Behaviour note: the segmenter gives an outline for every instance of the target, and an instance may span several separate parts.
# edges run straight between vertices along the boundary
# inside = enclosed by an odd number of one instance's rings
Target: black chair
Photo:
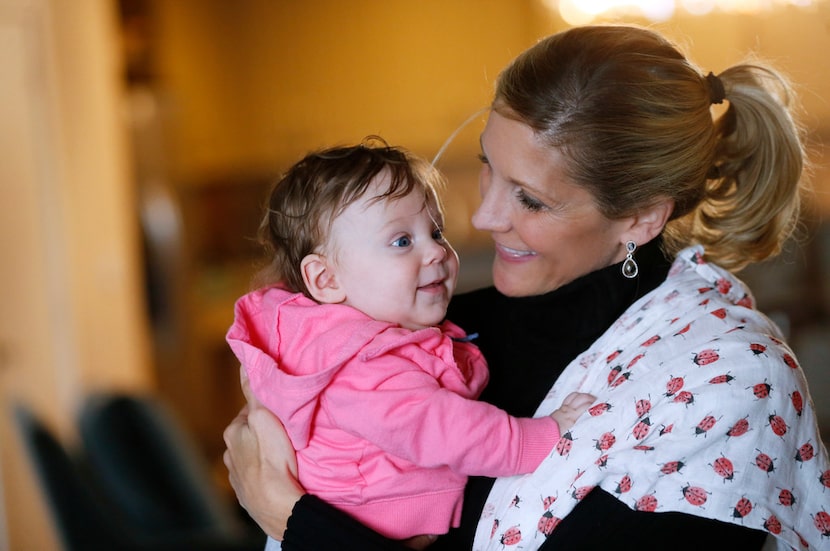
[[[87,462],[94,471],[108,500],[116,504],[131,525],[145,533],[170,535],[197,534],[217,540],[235,541],[261,549],[265,540],[264,534],[222,496],[211,478],[205,461],[199,454],[189,435],[179,424],[172,412],[157,398],[145,395],[99,394],[88,398],[79,416],[80,435]]]
[[[14,412],[17,425],[54,519],[65,551],[90,551],[118,549],[128,551],[262,551],[266,537],[257,529],[239,525],[227,518],[216,518],[209,502],[199,509],[194,502],[203,493],[195,492],[186,497],[176,492],[193,492],[193,488],[164,487],[171,473],[181,474],[186,480],[194,475],[187,473],[188,465],[165,463],[170,472],[159,474],[160,465],[150,466],[150,454],[131,456],[123,446],[102,461],[103,448],[96,450],[100,457],[94,462],[87,461],[87,453],[69,451],[24,405],[17,405]],[[137,446],[142,438],[142,429],[134,427],[135,433],[123,433],[117,438],[125,440],[135,436]],[[87,431],[95,428],[95,414],[89,412]],[[139,476],[134,473],[140,463],[145,465],[146,472]],[[116,422],[109,426],[130,427],[129,423],[121,425],[116,411]],[[117,465],[117,461],[126,461],[128,466],[122,469]],[[106,447],[105,439],[99,438],[95,444]],[[149,484],[145,489],[138,486],[140,480]],[[113,410],[105,408],[98,411],[104,415]],[[150,480],[154,472],[159,477],[156,481]],[[114,451],[119,443],[111,439]],[[176,459],[174,454],[165,458],[171,461]],[[101,424],[108,425],[108,420],[104,419]],[[156,513],[148,512],[155,507]]]
[[[14,407],[15,420],[23,442],[56,524],[59,537],[67,551],[75,551],[119,548],[125,528],[109,506],[93,489],[94,485],[79,463],[52,434],[45,425],[24,406],[19,404]]]

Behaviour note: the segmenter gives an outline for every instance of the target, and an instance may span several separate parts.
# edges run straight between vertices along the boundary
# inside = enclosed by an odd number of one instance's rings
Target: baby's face
[[[417,189],[401,199],[372,201],[384,187],[380,185],[389,174],[382,173],[364,197],[348,206],[334,221],[331,227],[329,249],[333,254],[334,273],[346,296],[345,303],[376,319],[398,324],[413,330],[436,325],[444,319],[449,301],[455,289],[459,264],[457,254],[443,236],[443,221],[435,206],[426,204],[422,191]]]

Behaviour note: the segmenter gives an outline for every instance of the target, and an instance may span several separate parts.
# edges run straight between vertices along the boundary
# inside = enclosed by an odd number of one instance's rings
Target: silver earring
[[[622,265],[622,272],[623,276],[629,279],[635,278],[638,274],[639,269],[637,264],[633,257],[633,255],[637,247],[636,243],[629,241],[626,244],[627,255]]]

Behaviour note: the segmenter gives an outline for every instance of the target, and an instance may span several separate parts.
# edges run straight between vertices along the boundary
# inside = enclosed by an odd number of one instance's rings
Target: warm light
[[[558,4],[558,8],[560,15],[566,23],[576,26],[590,23],[594,18],[596,14],[589,13],[580,0],[551,0],[547,3]],[[556,10],[556,5],[552,7]]]
[[[716,4],[716,0],[681,0],[682,7],[690,14],[698,16],[705,15],[713,11]]]
[[[668,20],[674,15],[675,9],[675,4],[674,0],[642,0],[640,3],[640,9],[645,17],[652,21],[659,22]]]
[[[589,23],[602,16],[641,16],[655,22],[662,22],[671,18],[677,9],[681,9],[692,15],[704,15],[714,11],[741,13],[755,13],[769,11],[777,7],[789,5],[807,7],[822,0],[542,0],[549,9],[558,11],[563,20],[572,25],[581,25]]]

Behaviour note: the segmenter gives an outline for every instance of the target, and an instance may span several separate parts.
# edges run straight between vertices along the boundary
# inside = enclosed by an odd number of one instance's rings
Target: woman
[[[491,368],[491,380],[482,398],[516,415],[543,414],[565,391],[576,390],[597,395],[597,405],[579,420],[532,476],[497,480],[473,479],[468,484],[461,528],[436,542],[431,549],[499,549],[518,544],[524,549],[621,548],[760,549],[770,533],[784,546],[820,548],[830,535],[830,516],[826,510],[830,470],[801,371],[773,324],[752,308],[750,291],[729,272],[775,255],[793,228],[798,214],[802,153],[798,130],[787,109],[789,88],[774,72],[742,64],[706,77],[660,35],[630,26],[579,27],[553,35],[523,53],[500,75],[491,112],[482,137],[481,205],[473,218],[474,227],[492,234],[496,250],[493,287],[454,298],[447,317],[474,334]],[[267,433],[279,428],[253,404],[249,418],[243,414],[226,430],[226,465],[241,502],[268,533],[284,537],[284,549],[397,549],[401,545],[378,537],[296,486],[289,458],[274,463],[270,448],[285,444]],[[724,114],[713,120],[710,106],[728,101]]]

